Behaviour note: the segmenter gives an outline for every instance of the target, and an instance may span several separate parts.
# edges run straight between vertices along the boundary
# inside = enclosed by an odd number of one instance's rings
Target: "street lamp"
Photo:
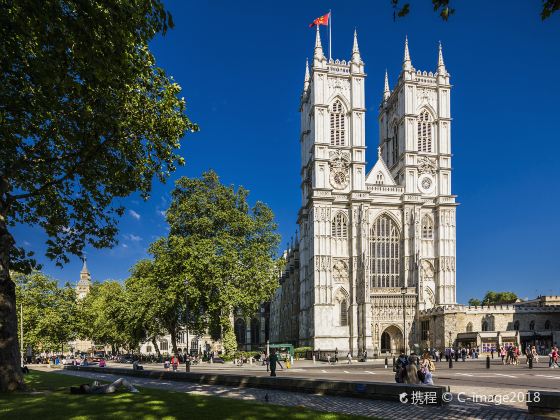
[[[189,354],[189,336],[188,315],[188,280],[186,277],[184,281],[185,287],[185,314],[186,332],[187,358]]]
[[[407,292],[407,288],[405,286],[401,287],[401,293],[403,300],[403,341],[404,339],[403,346],[405,354],[407,353],[407,343],[406,322],[406,306],[405,297]]]

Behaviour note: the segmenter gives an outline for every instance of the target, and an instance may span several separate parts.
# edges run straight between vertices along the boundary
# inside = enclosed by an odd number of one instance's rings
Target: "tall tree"
[[[35,351],[61,351],[63,346],[76,337],[77,311],[74,291],[68,284],[61,288],[56,280],[39,272],[34,272],[28,275],[18,273],[13,276],[16,283],[17,307],[23,306],[23,321],[24,337],[23,344],[24,348],[30,347]],[[21,322],[20,312],[18,311],[19,322]]]
[[[35,263],[28,252],[16,245],[10,229],[17,223],[40,226],[48,236],[46,255],[60,265],[67,262],[69,253],[80,255],[86,243],[99,248],[113,245],[116,241],[117,219],[125,210],[115,199],[139,191],[144,198],[148,197],[154,177],[162,181],[184,160],[177,154],[180,139],[186,131],[198,129],[184,114],[185,100],[178,98],[181,88],[156,63],[149,47],[150,40],[174,25],[160,0],[104,0],[78,1],[74,0],[12,1],[0,0],[0,138],[0,309],[0,392],[23,388],[19,359],[14,285],[9,269],[28,272]]]
[[[279,241],[272,211],[263,202],[258,202],[252,207],[247,203],[248,191],[243,188],[223,185],[214,171],[208,171],[199,179],[182,178],[177,181],[172,196],[172,203],[166,214],[170,227],[170,241],[181,247],[182,262],[185,267],[184,278],[188,278],[189,321],[201,320],[207,322],[217,321],[221,327],[222,337],[227,337],[233,334],[231,318],[234,309],[253,314],[262,302],[270,298],[276,286],[276,264],[274,259]],[[228,353],[236,348],[225,348]]]

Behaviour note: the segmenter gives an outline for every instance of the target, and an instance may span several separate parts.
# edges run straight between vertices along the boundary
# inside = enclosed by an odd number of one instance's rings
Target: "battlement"
[[[536,306],[529,306],[531,305],[524,306],[519,304],[490,305],[486,306],[473,306],[457,304],[458,305],[444,305],[420,311],[420,314],[426,316],[451,313],[464,312],[468,314],[479,313],[493,314],[504,313],[537,313],[560,312],[560,305]]]

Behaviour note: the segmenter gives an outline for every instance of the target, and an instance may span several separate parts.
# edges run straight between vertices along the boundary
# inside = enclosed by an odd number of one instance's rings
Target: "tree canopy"
[[[476,298],[472,298],[468,301],[469,305],[474,306],[478,306],[485,305],[483,306],[502,304],[509,304],[514,303],[518,300],[518,296],[512,292],[502,292],[488,291],[482,300]]]
[[[165,9],[161,0],[94,0],[90,1],[60,0],[23,0],[15,2],[1,1],[0,28],[0,174],[0,320],[0,392],[23,387],[19,364],[14,285],[10,278],[9,269],[28,273],[36,264],[32,255],[15,242],[10,231],[15,224],[38,225],[48,236],[46,255],[60,265],[68,261],[70,253],[80,255],[86,243],[99,248],[115,245],[118,218],[125,211],[118,199],[137,191],[146,199],[149,195],[154,178],[163,181],[184,161],[177,151],[182,135],[198,128],[185,114],[185,100],[179,96],[182,88],[157,64],[148,44],[158,34],[163,34],[173,26],[172,17]]]
[[[217,325],[218,338],[222,338],[226,352],[230,353],[236,350],[231,319],[234,309],[250,315],[258,309],[260,304],[270,298],[277,284],[275,255],[279,241],[273,213],[265,204],[258,202],[252,207],[247,203],[248,191],[243,188],[223,185],[214,171],[208,171],[200,178],[179,178],[172,193],[172,203],[166,214],[170,227],[169,235],[154,242],[149,249],[152,259],[138,262],[132,271],[132,276],[127,282],[127,288],[136,288],[138,297],[150,307],[151,315],[172,336],[173,350],[176,350],[175,335],[182,324],[188,323],[189,329],[200,332]]]

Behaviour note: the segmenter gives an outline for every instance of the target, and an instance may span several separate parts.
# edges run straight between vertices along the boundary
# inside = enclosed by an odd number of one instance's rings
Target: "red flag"
[[[309,26],[310,28],[316,25],[328,25],[329,18],[330,16],[330,12],[314,20]]]

